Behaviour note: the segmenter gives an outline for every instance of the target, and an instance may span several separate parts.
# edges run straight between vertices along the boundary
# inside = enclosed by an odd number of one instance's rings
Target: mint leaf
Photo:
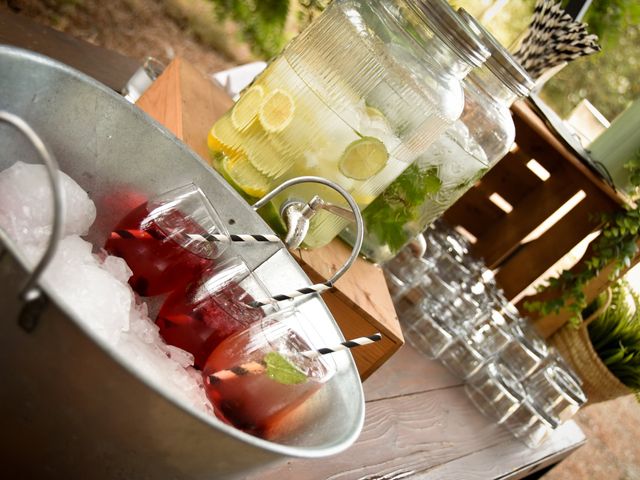
[[[404,229],[404,225],[416,220],[420,215],[422,206],[428,197],[440,191],[442,184],[436,167],[422,169],[414,163],[406,169],[388,188],[363,211],[363,215],[368,233],[375,235],[381,244],[386,245],[393,252],[399,251],[411,238]]]
[[[281,354],[277,352],[271,352],[265,355],[264,360],[266,367],[266,373],[269,378],[279,383],[289,385],[301,384],[307,381],[307,376],[299,370]]]

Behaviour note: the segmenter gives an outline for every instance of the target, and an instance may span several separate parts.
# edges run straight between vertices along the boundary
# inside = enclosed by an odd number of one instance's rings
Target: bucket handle
[[[327,203],[322,200],[318,197],[314,197],[307,205],[314,214],[317,209],[325,209],[334,214],[345,217],[344,213],[351,213],[352,217],[356,224],[356,238],[350,256],[345,262],[334,274],[328,281],[318,285],[331,288],[338,279],[353,265],[359,254],[363,242],[364,230],[364,224],[361,212],[357,204],[351,195],[341,186],[333,182],[322,177],[312,176],[300,176],[286,181],[276,187],[255,203],[250,207],[255,211],[264,206],[278,194],[291,186],[303,183],[315,183],[327,186],[340,194],[346,201],[350,208],[351,212],[339,206]]]
[[[32,145],[42,160],[46,168],[53,197],[53,214],[52,229],[48,245],[42,257],[31,273],[20,293],[20,298],[28,303],[42,296],[42,291],[37,285],[43,273],[51,261],[62,237],[63,199],[59,176],[59,168],[54,156],[47,147],[41,138],[30,126],[27,122],[20,117],[4,110],[0,110],[0,121],[5,122],[12,126],[25,136]]]

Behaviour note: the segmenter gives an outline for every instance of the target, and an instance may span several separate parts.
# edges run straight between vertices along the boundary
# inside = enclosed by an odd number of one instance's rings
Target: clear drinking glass
[[[524,442],[529,448],[536,448],[542,444],[559,425],[558,421],[543,410],[526,399],[510,415],[500,422],[503,425],[517,438]]]
[[[422,305],[418,305],[413,309],[400,317],[403,333],[406,340],[415,348],[429,358],[433,359],[438,358],[443,351],[453,343],[456,334],[448,327],[446,323],[441,322],[434,318],[422,308]]]
[[[546,344],[543,340],[533,337],[533,338],[517,335],[507,344],[499,354],[500,360],[510,368],[518,380],[522,381],[534,372],[542,363],[548,354],[548,349]]]
[[[491,311],[490,313],[483,316],[475,323],[467,333],[469,340],[473,343],[476,348],[486,356],[492,356],[497,354],[506,347],[511,340],[512,336],[508,330],[504,327],[503,318],[497,311]]]
[[[508,367],[499,362],[489,362],[466,382],[465,389],[467,394],[477,408],[488,417],[501,423],[518,408],[527,396],[524,388]]]
[[[195,184],[189,184],[155,197],[138,206],[126,215],[113,229],[104,247],[110,254],[123,258],[133,273],[129,281],[133,289],[142,296],[152,296],[168,292],[185,286],[214,264],[227,247],[228,242],[210,242],[204,236],[215,235],[229,237],[229,233],[213,206],[201,190]]]
[[[585,394],[569,373],[557,365],[552,364],[545,367],[536,372],[525,380],[525,387],[533,402],[537,405],[549,415],[561,422],[567,420],[572,417],[587,400]]]
[[[200,278],[179,289],[174,290],[164,301],[155,322],[160,327],[160,333],[166,342],[194,354],[194,365],[199,368],[203,367],[208,356],[224,339],[258,321],[264,318],[266,314],[274,310],[276,305],[268,305],[262,308],[253,307],[249,304],[256,299],[262,300],[270,297],[268,290],[240,257],[234,256],[223,260],[201,274]]]
[[[485,356],[468,340],[463,337],[458,337],[441,353],[439,359],[446,368],[459,378],[466,380],[476,373],[483,365],[486,361]]]
[[[241,95],[233,109],[215,123],[209,134],[209,146],[214,156],[213,165],[238,189],[251,197],[262,197],[275,186],[290,178],[307,175],[324,177],[344,187],[363,209],[379,194],[461,114],[464,102],[460,81],[472,67],[480,65],[489,54],[444,0],[382,0],[376,1],[334,0],[312,24],[285,48]],[[313,219],[305,242],[310,248],[326,244],[343,229],[347,221],[322,210]],[[309,201],[316,192],[325,200],[342,205],[344,200],[331,191],[323,189],[315,191],[304,185],[289,190],[272,201],[277,210],[284,201],[293,198]]]
[[[273,438],[291,419],[293,411],[304,407],[307,402],[335,373],[337,367],[329,355],[317,355],[316,348],[322,347],[308,322],[297,309],[287,309],[275,313],[226,339],[215,348],[207,360],[203,372],[206,393],[220,419],[250,434],[264,438]]]

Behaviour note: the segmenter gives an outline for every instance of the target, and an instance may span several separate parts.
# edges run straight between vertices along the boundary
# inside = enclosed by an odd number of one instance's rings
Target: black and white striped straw
[[[202,241],[211,242],[230,243],[228,242],[253,244],[258,243],[280,243],[281,239],[277,235],[269,234],[231,234],[227,235],[206,233],[204,234],[188,234],[189,237],[195,240]]]
[[[302,354],[308,356],[329,354],[350,349],[355,347],[362,346],[374,343],[382,339],[382,336],[379,332],[372,335],[360,337],[340,343],[332,347],[328,347],[302,352]]]
[[[260,374],[266,371],[267,365],[265,361],[252,361],[227,369],[218,371],[208,376],[209,384],[214,385],[222,381],[226,381],[237,377]],[[381,340],[382,336],[379,332],[373,335],[360,337],[346,341],[332,347],[328,347],[300,352],[300,354],[309,357],[324,355],[346,350],[356,347],[371,344]]]
[[[219,243],[280,243],[281,239],[277,235],[269,234],[232,234],[228,235],[218,234],[211,234],[207,233],[201,234],[188,233],[187,236],[192,239],[200,242]],[[111,236],[126,239],[152,239],[161,240],[165,238],[152,230],[148,231],[144,230],[128,229],[120,229],[112,232]]]
[[[318,294],[333,288],[333,284],[329,282],[325,282],[301,288],[290,292],[286,294],[281,294],[275,295],[266,299],[260,299],[249,302],[248,305],[255,308],[273,304],[275,302],[291,300],[301,296],[317,293]]]

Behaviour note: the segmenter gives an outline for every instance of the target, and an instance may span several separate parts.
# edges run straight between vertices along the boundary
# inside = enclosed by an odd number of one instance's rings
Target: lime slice
[[[340,159],[338,165],[340,172],[347,177],[356,180],[367,180],[382,170],[386,164],[388,159],[388,153],[383,142],[376,138],[365,136],[353,142],[347,146]]]
[[[264,362],[266,365],[266,373],[269,378],[279,383],[287,385],[292,385],[304,383],[307,381],[307,375],[299,370],[294,365],[278,352],[270,352],[265,355]]]
[[[222,163],[222,168],[228,176],[238,188],[253,197],[259,198],[265,195],[270,189],[270,183],[268,178],[255,169],[255,168],[243,154],[235,157],[225,157]]]
[[[267,133],[273,133],[279,132],[285,129],[290,123],[293,117],[295,109],[295,102],[289,93],[281,89],[275,89],[266,97],[259,110],[258,116],[261,124]]]
[[[254,85],[242,93],[241,97],[234,106],[231,112],[231,122],[236,129],[242,131],[254,121],[264,98],[264,88],[260,85]]]

